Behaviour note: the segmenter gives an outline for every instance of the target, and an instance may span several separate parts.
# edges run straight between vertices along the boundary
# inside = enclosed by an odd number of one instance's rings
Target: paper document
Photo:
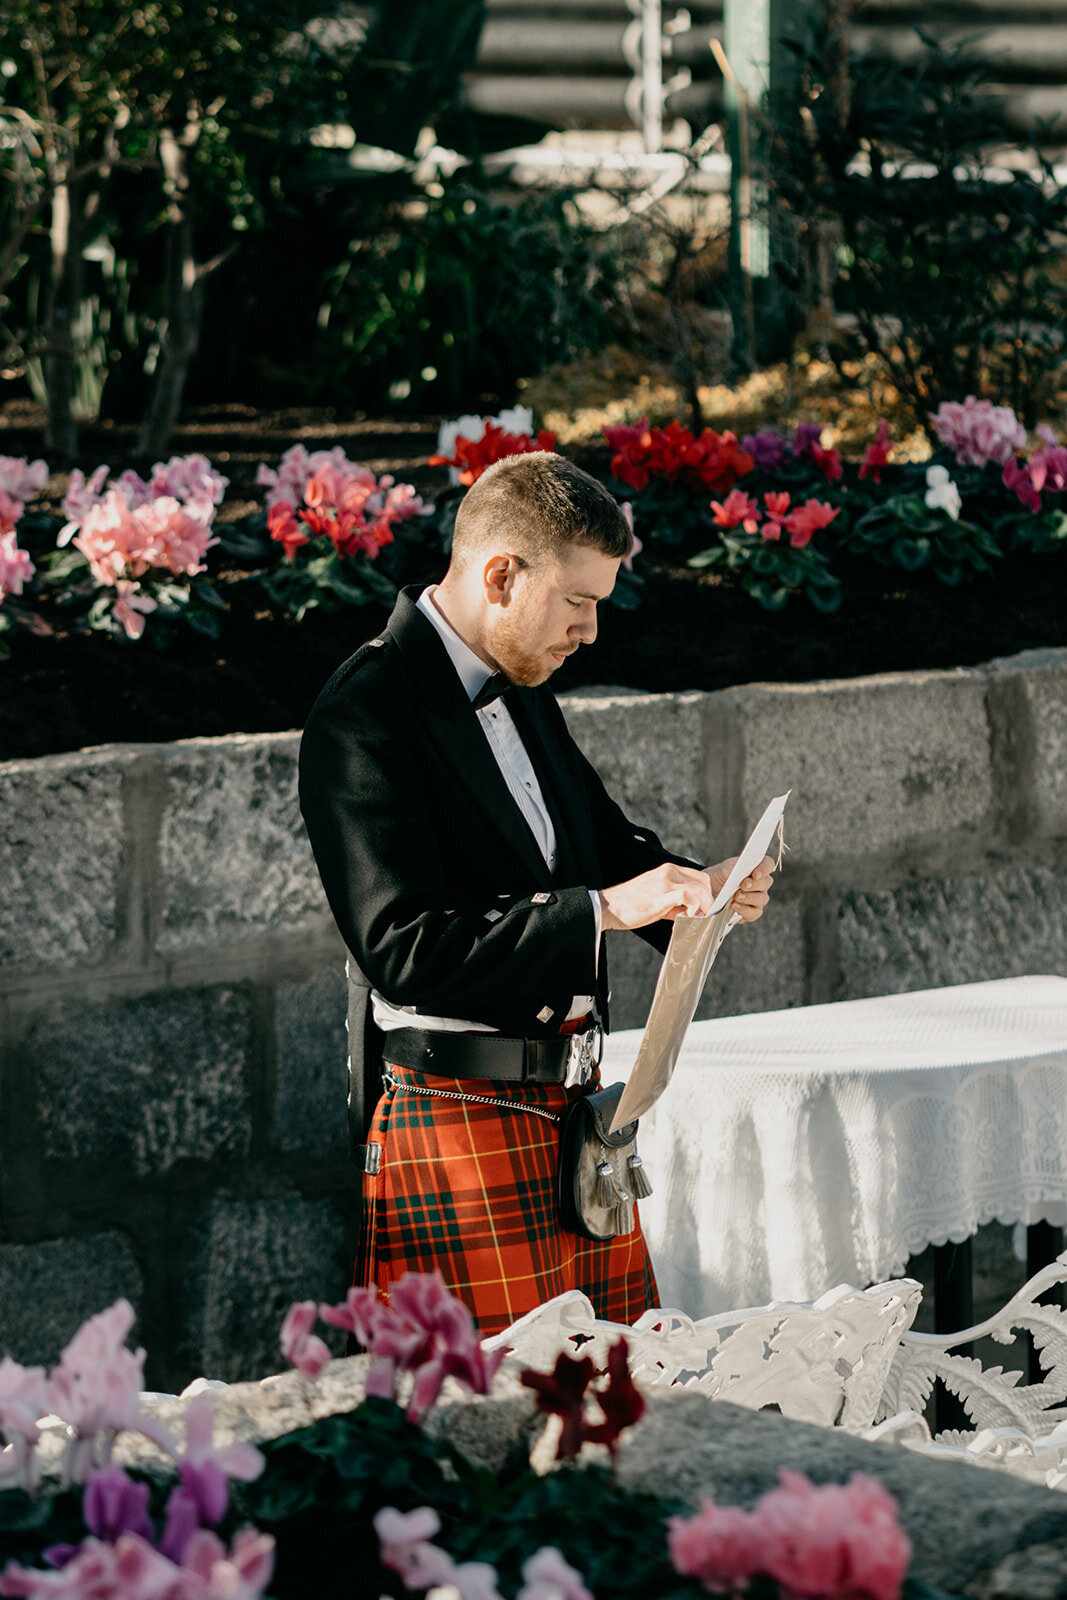
[[[729,904],[744,878],[767,856],[776,831],[779,837],[779,863],[784,809],[791,790],[771,801],[751,834],[706,917],[680,917],[674,920],[670,944],[663,962],[635,1062],[612,1124],[612,1132],[650,1110],[670,1082],[687,1032],[715,958],[730,928],[740,920]]]

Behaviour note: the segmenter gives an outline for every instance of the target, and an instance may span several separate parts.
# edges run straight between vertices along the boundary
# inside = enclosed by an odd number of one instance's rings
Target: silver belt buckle
[[[598,1023],[591,1028],[571,1036],[568,1054],[567,1082],[582,1084],[590,1078],[601,1057],[603,1035],[603,1031]]]

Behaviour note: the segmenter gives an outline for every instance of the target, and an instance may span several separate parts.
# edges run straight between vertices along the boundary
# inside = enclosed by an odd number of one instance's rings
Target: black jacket
[[[300,747],[300,805],[331,910],[349,951],[349,1038],[353,1126],[366,1125],[380,1090],[381,1034],[372,1022],[368,990],[425,1013],[470,1018],[513,1036],[554,1037],[577,992],[595,994],[606,1022],[607,976],[603,949],[597,972],[594,914],[587,890],[619,882],[676,857],[666,851],[654,833],[627,820],[571,737],[558,704],[547,686],[509,690],[507,703],[536,772],[557,836],[557,866],[551,873],[517,805],[512,799],[462,684],[435,629],[416,607],[414,589],[402,591],[383,635],[362,646],[329,680],[310,713]],[[665,950],[671,925],[663,921],[641,932]]]

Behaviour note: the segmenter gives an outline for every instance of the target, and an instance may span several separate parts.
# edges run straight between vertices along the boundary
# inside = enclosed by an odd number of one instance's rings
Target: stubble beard
[[[551,647],[542,653],[534,654],[527,649],[519,636],[520,628],[513,625],[511,617],[503,616],[494,631],[492,643],[493,654],[498,667],[512,683],[524,687],[535,687],[545,682],[557,669],[558,665],[552,658],[552,653],[570,655],[578,647],[566,643],[557,651],[551,653]]]

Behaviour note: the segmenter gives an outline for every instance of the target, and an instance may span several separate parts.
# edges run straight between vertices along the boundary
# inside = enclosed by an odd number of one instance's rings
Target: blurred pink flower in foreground
[[[1026,429],[1010,407],[996,407],[988,400],[979,400],[970,394],[963,403],[943,402],[931,419],[941,443],[954,450],[958,464],[983,467],[991,461],[1003,466],[1026,441]]]
[[[113,1544],[87,1538],[61,1570],[31,1570],[11,1562],[0,1577],[0,1595],[18,1600],[252,1600],[264,1592],[273,1571],[273,1539],[248,1528],[238,1533],[228,1551],[216,1534],[203,1530],[194,1536],[179,1567],[136,1533],[125,1533]]]
[[[0,456],[0,492],[14,501],[25,502],[44,487],[49,474],[47,464],[41,459],[30,462],[25,458]]]
[[[674,1568],[683,1575],[697,1577],[713,1592],[738,1593],[760,1574],[778,1582],[784,1600],[898,1600],[911,1554],[911,1543],[896,1519],[896,1503],[878,1480],[855,1473],[847,1484],[817,1487],[802,1475],[782,1468],[779,1487],[765,1495],[752,1511],[718,1505],[706,1498],[695,1518],[672,1517],[668,1524],[668,1543]]]
[[[11,1447],[0,1454],[0,1490],[14,1485],[32,1493],[37,1482],[38,1466],[34,1447],[39,1436],[37,1421],[48,1411],[44,1369],[40,1367],[24,1367],[6,1356],[0,1363],[0,1444]]]
[[[141,1414],[139,1396],[143,1387],[144,1349],[133,1352],[124,1346],[136,1316],[132,1307],[123,1299],[85,1322],[62,1352],[60,1364],[51,1373],[46,1386],[47,1409],[61,1416],[75,1433],[67,1448],[64,1469],[68,1482],[85,1482],[91,1467],[108,1465],[115,1434],[126,1427],[142,1433],[173,1455],[175,1442],[161,1424]]]
[[[440,1517],[431,1507],[422,1507],[405,1514],[386,1506],[372,1519],[379,1538],[382,1563],[398,1573],[409,1591],[453,1587],[463,1600],[500,1600],[495,1569],[490,1564],[480,1562],[454,1563],[449,1554],[431,1541],[440,1530]],[[580,1576],[554,1547],[543,1547],[525,1562],[522,1569],[524,1583],[515,1600],[595,1600]]]
[[[435,1402],[446,1376],[455,1378],[474,1393],[487,1394],[505,1351],[487,1355],[481,1346],[479,1334],[468,1309],[447,1290],[439,1273],[423,1274],[407,1272],[393,1288],[388,1306],[379,1300],[374,1288],[353,1288],[340,1306],[319,1308],[324,1321],[347,1330],[376,1357],[367,1378],[367,1394],[391,1399],[398,1375],[412,1372],[415,1380],[406,1415],[418,1422]]]
[[[317,1319],[318,1309],[314,1301],[297,1302],[291,1306],[283,1322],[280,1334],[280,1346],[285,1359],[295,1366],[302,1376],[311,1379],[317,1378],[323,1369],[332,1358],[331,1353],[325,1343],[311,1332]]]

